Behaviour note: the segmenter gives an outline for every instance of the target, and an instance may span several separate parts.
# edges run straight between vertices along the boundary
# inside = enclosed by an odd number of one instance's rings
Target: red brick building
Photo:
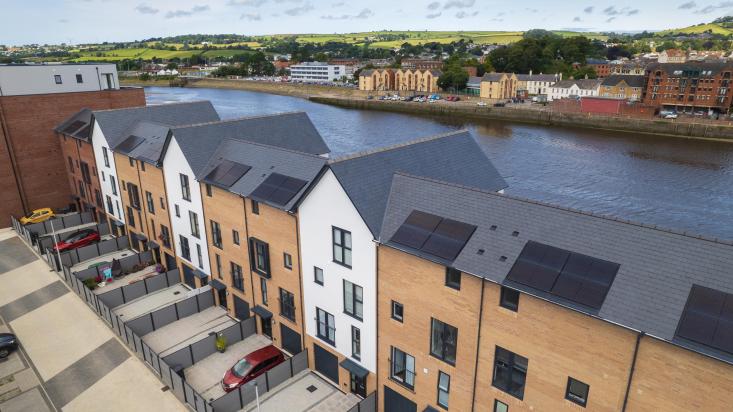
[[[67,172],[69,168],[68,158],[74,151],[63,151],[54,128],[69,117],[84,108],[105,109],[145,105],[144,89],[138,88],[116,88],[116,75],[107,79],[109,86],[99,82],[99,91],[55,92],[49,87],[49,93],[5,95],[0,94],[0,165],[0,227],[10,226],[10,215],[20,215],[37,208],[46,207],[60,208],[74,202]],[[66,77],[50,74],[49,84],[56,86],[60,80],[67,87],[80,81],[97,86],[97,81],[82,77],[75,77],[73,73]],[[84,161],[92,167],[95,163],[76,155],[73,163]],[[35,84],[37,79],[28,79]],[[62,68],[67,65],[57,65]]]
[[[442,69],[443,63],[441,60],[415,59],[403,59],[401,62],[401,68],[406,69],[431,70],[429,69]]]
[[[709,113],[729,113],[733,98],[733,88],[731,88],[731,77],[733,73],[733,63],[723,62],[689,62],[685,63],[660,63],[652,64],[646,68],[646,90],[643,103],[667,109],[673,109],[680,112],[688,112],[705,111]]]

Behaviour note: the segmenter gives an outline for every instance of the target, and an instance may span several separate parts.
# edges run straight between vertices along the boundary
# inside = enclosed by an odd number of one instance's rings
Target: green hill
[[[663,36],[677,34],[699,34],[708,32],[713,34],[717,34],[725,36],[733,35],[733,23],[724,21],[719,22],[703,23],[683,28],[665,30],[656,33],[657,36]]]

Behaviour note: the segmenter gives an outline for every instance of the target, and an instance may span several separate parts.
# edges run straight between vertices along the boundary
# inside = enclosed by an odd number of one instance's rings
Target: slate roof
[[[496,82],[501,81],[501,80],[505,74],[506,73],[485,73],[482,78],[482,81]]]
[[[137,136],[145,140],[130,151],[124,150],[122,147],[126,139],[121,139],[116,146],[112,147],[114,151],[142,161],[158,165],[161,160],[170,126],[159,123],[148,121],[140,121],[131,126],[122,136]]]
[[[331,151],[305,112],[301,112],[285,113],[250,117],[171,128],[172,133],[194,172],[198,175],[218,146],[221,141],[227,138],[255,142],[300,152],[318,155],[326,154]]]
[[[728,362],[733,364],[733,354],[725,353],[675,337],[675,332],[692,285],[697,284],[733,294],[733,242],[706,238],[513,197],[402,174],[395,174],[380,236],[380,242],[416,255],[420,253],[389,241],[412,210],[419,210],[477,226],[476,230],[464,248],[452,264],[455,268],[499,284],[506,284],[514,288],[570,308]],[[504,280],[524,246],[530,240],[620,264],[620,268],[603,304],[597,313],[559,298]],[[435,261],[439,260],[428,255],[423,257]],[[484,254],[476,253],[483,248]]]
[[[709,61],[707,62],[697,62],[675,63],[651,63],[646,68],[646,72],[653,72],[659,70],[665,71],[667,74],[672,75],[676,71],[711,71],[713,75],[717,75],[720,72],[725,70],[729,71],[733,71],[733,63],[724,61]]]
[[[602,86],[616,86],[623,81],[624,82],[631,87],[639,88],[643,88],[647,85],[644,76],[630,75],[610,75],[601,82]]]
[[[467,86],[471,87],[480,87],[480,84],[482,80],[482,77],[470,76],[467,82]]]
[[[137,123],[143,121],[149,121],[171,126],[176,126],[221,120],[210,101],[198,101],[196,102],[176,103],[141,107],[106,110],[98,110],[93,112],[94,118],[99,125],[110,147],[114,147],[129,136],[126,132]]]
[[[610,63],[609,61],[604,59],[603,59],[590,58],[586,59],[586,64],[589,65],[605,65]]]
[[[549,82],[555,82],[558,80],[559,76],[552,74],[517,74],[518,81],[526,81]]]
[[[397,171],[461,184],[491,191],[498,191],[506,188],[507,184],[470,133],[466,131],[457,131],[441,135],[434,136],[368,152],[360,153],[331,161],[330,167],[375,238],[379,235],[393,175]]]
[[[207,163],[197,175],[197,180],[217,186],[219,185],[206,179],[207,175],[225,159],[252,167],[244,175],[229,188],[223,187],[223,189],[247,198],[270,174],[277,173],[302,180],[309,183],[314,181],[320,172],[326,165],[327,159],[317,155],[308,154],[248,141],[227,138],[223,140]],[[265,202],[274,207],[288,211],[293,210],[301,197],[308,188],[308,183],[284,206]]]
[[[576,84],[580,89],[590,90],[595,89],[601,84],[601,80],[595,79],[571,79],[569,80],[563,80],[556,83],[551,87],[560,88],[569,88]]]
[[[365,69],[360,72],[360,77],[367,77],[372,75],[375,71],[374,69]]]
[[[56,127],[54,130],[59,133],[81,140],[88,141],[91,134],[92,110],[84,108],[67,119]],[[73,127],[73,130],[64,130],[68,127],[72,127],[75,122],[79,122],[79,127]]]

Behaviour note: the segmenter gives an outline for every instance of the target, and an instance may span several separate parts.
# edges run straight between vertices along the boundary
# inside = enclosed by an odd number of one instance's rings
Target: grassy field
[[[73,60],[78,62],[95,61],[119,61],[127,59],[136,60],[140,59],[145,60],[150,60],[154,57],[164,59],[178,58],[182,59],[189,58],[195,54],[199,54],[207,58],[222,57],[231,57],[235,55],[248,53],[251,51],[241,50],[232,50],[228,49],[222,50],[211,50],[203,51],[199,49],[181,50],[174,51],[145,48],[132,48],[130,49],[121,49],[97,52],[82,52],[81,57]]]
[[[656,34],[661,36],[666,35],[679,33],[688,34],[696,34],[703,33],[709,31],[715,34],[725,35],[729,35],[733,34],[733,30],[727,28],[715,23],[706,23],[708,24],[703,24],[676,29],[672,29],[659,32]]]

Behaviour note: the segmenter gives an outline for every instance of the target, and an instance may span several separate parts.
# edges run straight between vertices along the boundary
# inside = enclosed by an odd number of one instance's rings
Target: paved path
[[[91,411],[96,410],[115,411],[150,410],[158,412],[187,410],[138,358],[133,355],[104,323],[59,278],[9,228],[0,231],[0,332],[9,331],[18,335],[22,348],[0,363],[0,412],[49,411]]]

